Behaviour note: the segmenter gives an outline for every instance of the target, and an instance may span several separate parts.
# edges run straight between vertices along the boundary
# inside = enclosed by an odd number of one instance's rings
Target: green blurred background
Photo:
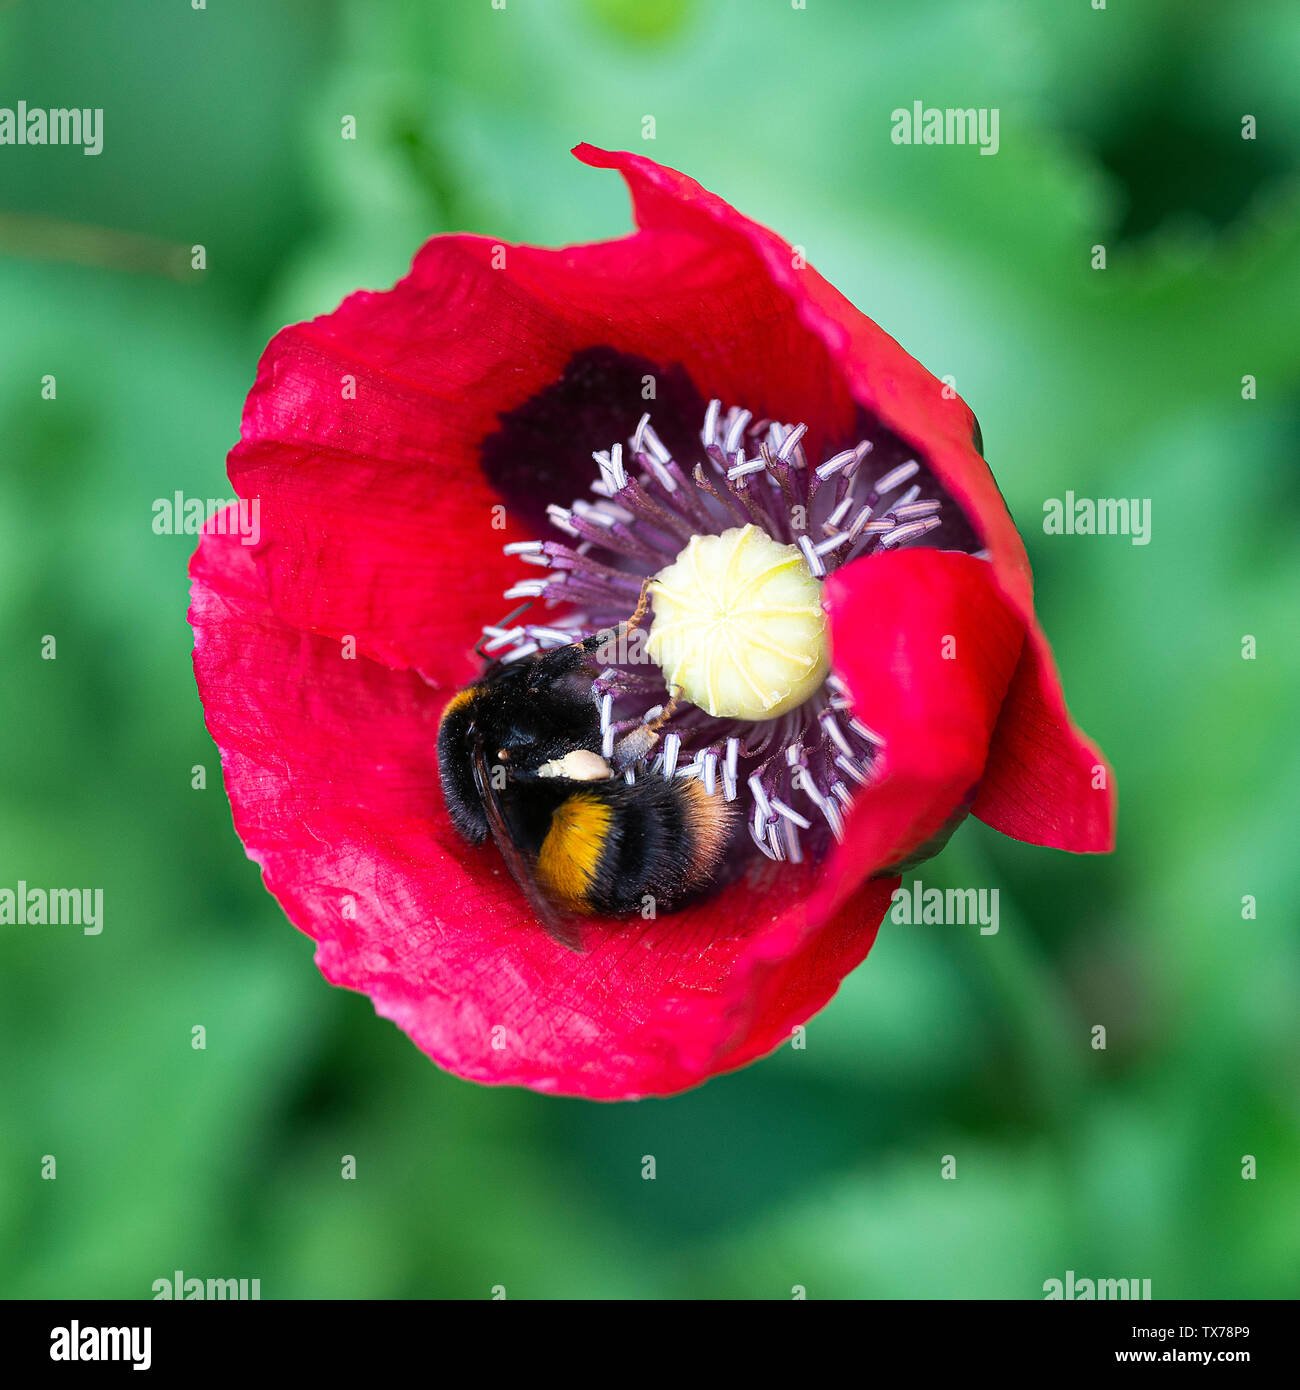
[[[95,939],[64,928],[0,927],[0,1294],[146,1297],[159,1276],[260,1277],[264,1296],[668,1296],[1037,1298],[1051,1276],[1149,1277],[1157,1298],[1300,1293],[1300,1139],[1297,912],[1300,307],[1300,11],[1288,0],[1234,7],[1207,0],[873,2],[758,0],[350,0],[22,1],[0,5],[0,104],[104,107],[104,152],[0,147],[0,884],[102,885],[107,927]],[[223,466],[261,347],[278,325],[329,309],[353,287],[390,285],[427,235],[463,229],[549,245],[616,235],[629,226],[622,184],[568,157],[577,140],[636,149],[684,170],[781,233],[977,410],[997,478],[1024,532],[1074,713],[1119,771],[1120,852],[1086,861],[1017,844],[970,823],[923,880],[1001,889],[1001,932],[894,925],[809,1031],[807,1043],[674,1100],[607,1106],[476,1087],[442,1074],[361,997],[328,988],[238,845],[192,681],[185,569],[193,538],[152,534],[155,497],[230,495]],[[890,110],[913,103],[1000,108],[1001,152],[891,145]],[[1042,503],[1065,493],[1152,499],[1152,542],[1043,535]],[[206,273],[176,253],[205,244]]]

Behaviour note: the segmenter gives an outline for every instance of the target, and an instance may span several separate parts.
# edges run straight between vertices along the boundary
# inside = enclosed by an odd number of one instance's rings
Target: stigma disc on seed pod
[[[667,685],[714,717],[762,721],[773,719],[806,702],[824,682],[829,669],[829,642],[819,583],[798,546],[780,543],[751,523],[716,535],[695,535],[672,563],[660,571],[649,588],[655,612],[646,651],[664,672]]]

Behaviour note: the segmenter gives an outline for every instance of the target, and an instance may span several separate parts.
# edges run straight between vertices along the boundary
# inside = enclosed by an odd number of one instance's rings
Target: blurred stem
[[[151,236],[22,213],[0,213],[0,250],[7,254],[39,259],[67,261],[83,265],[157,275],[176,280],[190,279],[190,251],[186,247]]]
[[[979,942],[977,970],[981,973],[1022,1062],[1027,1085],[1038,1112],[1050,1128],[1053,1141],[1068,1148],[1085,1096],[1083,1050],[1087,1045],[1085,1026],[1061,986],[1060,980],[1031,937],[1025,918],[1008,889],[1001,883],[968,824],[947,848],[943,857],[945,872],[955,884],[996,886],[999,893],[998,934]]]

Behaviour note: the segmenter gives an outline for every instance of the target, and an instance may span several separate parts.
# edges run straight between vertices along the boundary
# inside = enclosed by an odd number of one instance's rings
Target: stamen
[[[528,597],[541,597],[545,592],[550,582],[549,580],[533,580],[521,581],[505,591],[504,598],[509,599]]]
[[[882,736],[870,729],[855,716],[850,718],[849,722],[852,730],[865,740],[877,746],[883,746],[885,742]]]
[[[484,630],[479,650],[489,659],[512,663],[606,632],[650,632],[650,657],[672,640],[696,663],[698,705],[670,687],[685,677],[647,661],[643,642],[617,642],[618,657],[590,682],[598,711],[601,754],[632,787],[641,775],[699,779],[705,794],[743,803],[750,841],[766,859],[799,863],[841,839],[855,788],[870,785],[884,740],[855,716],[845,683],[821,662],[793,692],[789,705],[770,702],[768,662],[799,670],[804,660],[798,625],[821,614],[817,586],[830,573],[862,556],[920,543],[942,524],[948,504],[914,456],[873,477],[871,457],[877,443],[885,459],[900,457],[899,440],[883,430],[818,462],[805,454],[810,422],[756,419],[750,410],[709,399],[694,453],[674,457],[645,411],[629,437],[594,452],[588,497],[550,500],[546,517],[562,538],[510,541],[503,552],[549,573],[511,585],[506,599],[565,603],[564,618],[540,624],[514,623],[517,613]],[[636,607],[651,580],[665,575],[701,538],[718,540],[739,526],[785,548],[812,588],[797,600],[762,588],[782,572],[754,563],[755,585],[747,591],[748,571],[683,571],[666,586],[679,605],[671,620],[658,586],[649,589],[656,611]],[[748,626],[739,649],[736,630],[687,629],[697,619],[694,580],[705,597],[728,576],[727,624],[734,616]],[[710,714],[722,683],[747,694],[733,713]]]
[[[832,711],[826,710],[819,715],[819,720],[824,730],[845,756],[853,756],[853,750],[838,724]]]
[[[486,653],[491,653],[518,641],[523,636],[525,629],[521,626],[505,630],[494,627],[487,627],[483,629],[485,635],[489,636],[492,640],[482,643],[482,650]]]
[[[890,509],[899,522],[931,515],[940,509],[940,503],[932,498],[898,505]]]
[[[923,535],[941,525],[941,520],[937,517],[931,517],[926,519],[909,523],[895,528],[881,538],[880,544],[882,548],[892,548]]]
[[[798,543],[806,558],[814,576],[820,578],[825,577],[827,571],[820,555],[808,536],[804,535],[799,538]]]
[[[642,431],[642,440],[633,445],[633,453],[641,453],[640,443],[643,441],[653,460],[661,464],[666,464],[670,461],[672,456],[660,439],[657,433],[649,423],[649,413],[645,417],[646,423]]]
[[[893,490],[912,477],[919,471],[919,464],[913,459],[905,462],[886,474],[876,482],[874,490],[877,496],[883,496]]]
[[[721,403],[719,399],[714,398],[709,401],[700,437],[703,445],[706,450],[715,444]]]
[[[730,454],[735,452],[738,448],[746,427],[752,417],[751,411],[741,409],[732,420],[726,434],[723,446],[724,452]]]
[[[782,861],[786,860],[786,851],[776,823],[770,823],[767,828],[767,839],[777,860]]]
[[[540,650],[539,644],[532,642],[527,642],[511,651],[501,658],[504,664],[515,662],[533,654]]]
[[[749,833],[756,846],[768,859],[776,860],[780,857],[768,847],[767,839],[760,828],[751,823],[749,827]]]
[[[841,755],[835,758],[835,764],[845,771],[853,781],[860,785],[866,785],[869,780],[865,772],[850,758]]]
[[[772,816],[772,809],[762,784],[761,778],[757,773],[748,778],[748,784],[754,799],[756,809],[763,821],[771,820]]]
[[[856,449],[849,449],[837,454],[818,467],[815,471],[818,478],[823,480],[827,479],[842,469],[854,459],[856,454]]]
[[[718,759],[716,752],[710,749],[703,755],[702,766],[702,778],[706,793],[711,796],[715,794]]]
[[[811,829],[811,822],[777,798],[772,798],[771,805],[779,814],[805,830]]]
[[[571,536],[576,537],[580,534],[572,524],[572,514],[569,509],[561,507],[557,504],[552,503],[547,506],[547,514],[553,524]]]
[[[767,466],[765,461],[761,458],[754,460],[745,461],[742,453],[738,451],[737,456],[739,461],[733,466],[727,470],[727,479],[732,480],[765,470]]]
[[[807,426],[803,423],[799,423],[787,434],[777,451],[776,457],[783,462],[788,461],[795,447],[800,441],[806,432]]]

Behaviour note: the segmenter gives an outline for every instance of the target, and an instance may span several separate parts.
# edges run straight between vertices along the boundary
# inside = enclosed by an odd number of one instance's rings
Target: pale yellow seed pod
[[[781,544],[752,523],[717,535],[694,536],[671,565],[659,572],[650,588],[655,613],[646,650],[663,671],[669,688],[679,687],[682,697],[716,716],[760,721],[773,719],[807,701],[823,683],[829,670],[829,642],[820,586],[798,546]]]

